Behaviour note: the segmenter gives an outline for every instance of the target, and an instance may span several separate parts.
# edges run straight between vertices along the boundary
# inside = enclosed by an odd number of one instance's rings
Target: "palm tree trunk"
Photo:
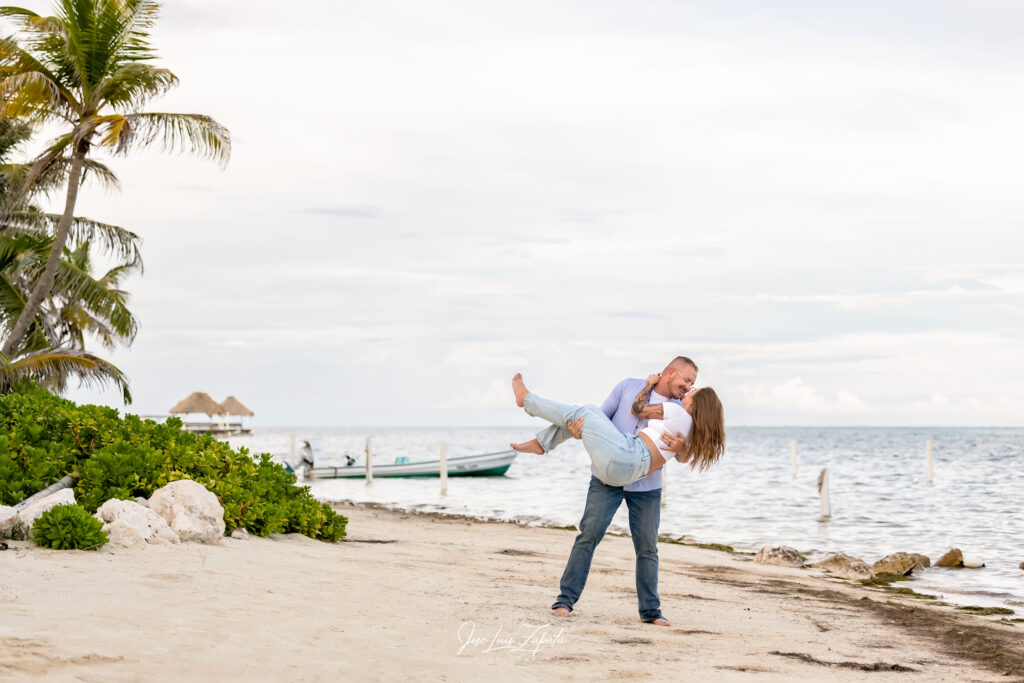
[[[75,146],[69,176],[65,210],[58,223],[56,236],[42,274],[33,289],[14,327],[2,348],[3,354],[10,358],[14,350],[18,348],[26,334],[43,300],[50,292],[54,283],[59,263],[70,231],[84,164],[87,143],[81,141]]]

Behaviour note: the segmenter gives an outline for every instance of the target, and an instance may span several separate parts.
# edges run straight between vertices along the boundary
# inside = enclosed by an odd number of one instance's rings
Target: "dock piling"
[[[440,495],[443,497],[447,495],[447,478],[448,480],[447,463],[446,446],[444,442],[440,442]]]
[[[831,517],[828,471],[826,467],[819,472],[818,487],[820,499],[821,518],[827,519]]]
[[[663,484],[662,484],[660,504],[662,508],[666,507],[667,501],[666,493],[667,491],[667,474],[668,466],[666,461],[666,466],[663,466],[662,471]]]
[[[371,447],[371,437],[367,436],[366,439],[365,453],[366,465],[365,485],[369,486],[372,482],[372,470]]]
[[[931,438],[926,441],[926,479],[928,484],[933,484],[933,467],[932,444]]]

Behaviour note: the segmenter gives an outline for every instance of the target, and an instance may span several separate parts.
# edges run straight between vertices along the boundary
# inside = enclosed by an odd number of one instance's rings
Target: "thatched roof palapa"
[[[233,396],[228,396],[220,405],[224,408],[229,415],[244,416],[252,416],[255,414],[252,411],[242,404]]]
[[[207,394],[203,392],[193,392],[192,394],[177,404],[169,411],[171,414],[180,413],[204,413],[210,416],[215,415],[220,415],[226,413],[225,409]]]

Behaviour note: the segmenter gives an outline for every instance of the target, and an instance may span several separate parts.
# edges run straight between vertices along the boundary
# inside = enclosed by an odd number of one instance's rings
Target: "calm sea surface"
[[[921,552],[935,560],[953,546],[985,561],[984,569],[929,569],[920,574],[913,589],[941,595],[953,603],[1009,606],[1024,615],[1024,496],[1024,429],[808,428],[732,428],[725,458],[712,471],[699,475],[673,461],[666,468],[666,502],[662,512],[661,532],[753,551],[767,544],[792,545],[814,561],[832,552],[844,552],[871,562],[896,551]],[[572,441],[544,456],[520,455],[504,477],[449,478],[447,497],[440,497],[438,478],[376,479],[370,487],[361,480],[316,480],[310,484],[315,497],[325,501],[376,502],[399,509],[417,509],[557,526],[579,523],[589,482],[589,459],[578,441]],[[532,435],[523,429],[267,428],[253,435],[230,438],[232,445],[285,458],[289,449],[289,433],[313,442],[317,465],[342,464],[346,453],[362,460],[367,436],[371,437],[374,463],[392,463],[399,455],[415,460],[436,459],[440,442],[446,443],[449,457],[499,450]],[[821,520],[817,481],[821,467],[829,470],[832,518]],[[925,440],[933,441],[934,483],[926,482]],[[613,521],[612,530],[629,532],[624,505]],[[798,467],[795,479],[791,471],[790,440],[797,441]],[[572,543],[566,538],[566,558]]]

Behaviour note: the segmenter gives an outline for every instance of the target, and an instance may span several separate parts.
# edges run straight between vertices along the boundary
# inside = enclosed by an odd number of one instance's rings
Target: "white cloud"
[[[865,403],[853,393],[846,391],[837,392],[834,397],[823,396],[815,387],[807,385],[801,377],[793,377],[780,383],[744,385],[740,387],[740,393],[744,400],[739,409],[762,410],[768,413],[783,412],[793,413],[828,414],[841,413],[845,415],[857,415],[864,411]]]

